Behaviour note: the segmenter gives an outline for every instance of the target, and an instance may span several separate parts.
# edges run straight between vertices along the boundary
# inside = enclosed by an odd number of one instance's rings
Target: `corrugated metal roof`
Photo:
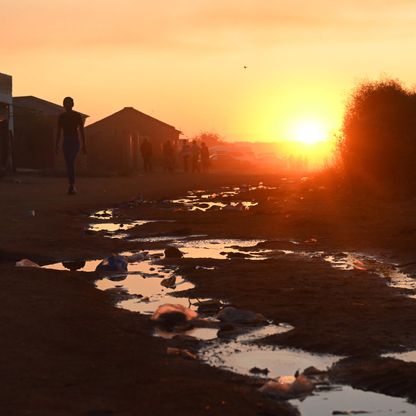
[[[18,97],[13,97],[13,103],[15,107],[20,107],[30,109],[41,113],[45,115],[55,116],[59,115],[66,110],[62,106],[48,101],[34,96],[22,96]],[[89,117],[86,114],[80,113],[83,117]]]

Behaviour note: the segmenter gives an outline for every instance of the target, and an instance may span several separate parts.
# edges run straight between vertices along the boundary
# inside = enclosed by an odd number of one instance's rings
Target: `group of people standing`
[[[182,148],[178,153],[172,140],[166,140],[162,145],[162,167],[165,172],[174,172],[177,166],[177,159],[182,160],[182,167],[185,172],[207,172],[209,169],[209,163],[210,155],[209,150],[205,143],[198,144],[194,139],[190,145],[187,140],[182,144]],[[151,172],[152,170],[153,148],[148,138],[145,138],[140,146],[140,150],[143,160],[144,172]]]
[[[207,172],[209,168],[209,156],[210,158],[209,149],[203,141],[199,146],[195,139],[193,140],[191,146],[188,142],[184,142],[181,152],[181,154],[183,161],[183,168],[185,172],[191,171],[192,172]]]

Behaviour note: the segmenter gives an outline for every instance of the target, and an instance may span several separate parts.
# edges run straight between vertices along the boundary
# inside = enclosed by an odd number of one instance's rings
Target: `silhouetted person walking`
[[[86,149],[83,120],[81,114],[73,110],[74,102],[71,97],[65,97],[63,104],[65,112],[60,115],[58,119],[58,127],[56,141],[56,153],[59,153],[60,139],[63,132],[63,152],[66,164],[69,185],[68,194],[72,195],[76,194],[75,181],[75,161],[80,148],[80,143],[79,136],[81,136],[83,153],[86,154]]]
[[[168,138],[163,144],[162,149],[163,161],[163,165],[164,171],[174,172],[175,158],[175,153],[174,148],[170,140]]]
[[[141,143],[140,150],[142,155],[144,166],[144,171],[147,172],[151,172],[152,170],[152,146],[147,137],[145,139],[142,144]]]

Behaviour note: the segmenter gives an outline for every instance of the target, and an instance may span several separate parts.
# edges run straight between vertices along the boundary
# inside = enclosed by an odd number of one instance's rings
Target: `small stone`
[[[78,261],[68,261],[62,262],[62,265],[67,269],[71,271],[75,271],[83,268],[84,267],[85,267],[86,262],[82,260]]]
[[[183,257],[183,253],[177,248],[172,246],[170,246],[166,248],[164,252],[165,258],[181,258]]]
[[[315,376],[324,374],[327,372],[317,369],[316,367],[310,366],[311,367],[307,367],[303,372],[304,375],[307,376]]]
[[[249,372],[253,374],[259,374],[266,375],[270,372],[269,371],[267,368],[263,369],[261,369],[257,367],[254,367],[250,369]]]
[[[161,283],[161,285],[167,288],[171,288],[175,287],[176,283],[176,276],[173,276],[162,280]]]

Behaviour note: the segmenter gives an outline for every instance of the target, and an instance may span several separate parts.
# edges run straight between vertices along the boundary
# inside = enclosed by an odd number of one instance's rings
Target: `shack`
[[[181,132],[171,125],[143,113],[131,107],[126,107],[119,111],[86,127],[87,143],[87,161],[89,170],[97,173],[116,174],[127,174],[142,167],[142,161],[140,153],[140,145],[147,138],[152,146],[154,164],[159,164],[161,160],[162,145],[166,140],[170,140],[175,148],[177,146]]]
[[[14,128],[13,119],[13,110],[12,87],[12,76],[0,73],[0,175],[6,172],[11,172],[13,169],[13,132]]]
[[[62,154],[56,155],[55,150],[55,144],[57,129],[57,121],[60,114],[65,111],[62,106],[34,96],[13,97],[15,129],[15,164],[17,168],[24,169],[30,169],[52,171],[61,171],[65,169],[64,159]],[[77,161],[77,168],[80,170],[85,170],[86,166],[85,158],[79,157]],[[88,116],[81,113],[84,121]]]

